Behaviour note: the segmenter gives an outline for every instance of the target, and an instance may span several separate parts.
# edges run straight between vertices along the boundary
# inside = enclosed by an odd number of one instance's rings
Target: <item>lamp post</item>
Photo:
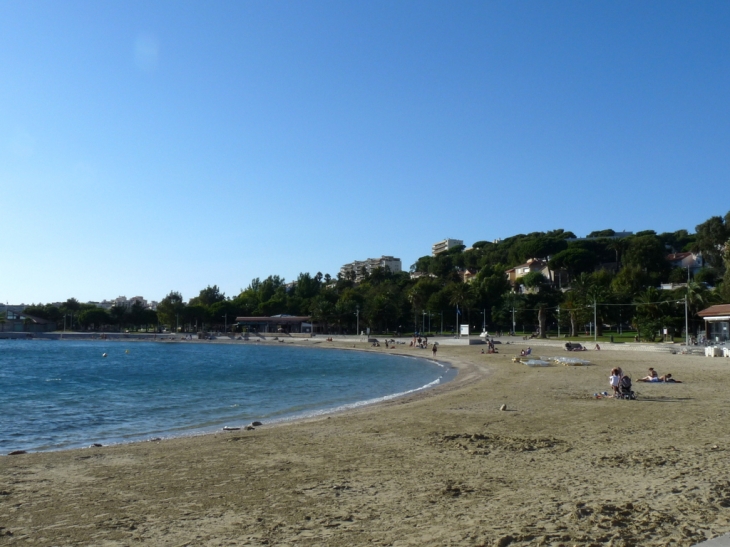
[[[356,317],[357,315],[356,324],[356,335],[358,336],[360,335],[359,326],[359,305],[357,305],[356,308]]]
[[[689,314],[687,311],[687,296],[685,293],[684,298],[684,345],[689,347]],[[689,288],[686,289],[689,291]]]
[[[425,332],[425,317],[426,313],[425,310],[422,310],[422,333]]]

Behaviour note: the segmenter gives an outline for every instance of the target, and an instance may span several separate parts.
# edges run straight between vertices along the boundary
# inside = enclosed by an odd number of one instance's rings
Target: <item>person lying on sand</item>
[[[660,377],[659,376],[659,380],[660,382],[671,383],[682,383],[682,381],[678,381],[673,378],[671,373],[667,373],[667,374]]]
[[[659,382],[661,381],[658,376],[658,373],[654,370],[653,366],[649,368],[649,373],[646,377],[638,379],[637,381],[644,382]]]

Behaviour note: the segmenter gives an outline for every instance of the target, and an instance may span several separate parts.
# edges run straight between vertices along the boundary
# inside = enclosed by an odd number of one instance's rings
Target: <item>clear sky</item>
[[[344,262],[387,254],[400,257],[406,269],[436,241],[447,237],[475,241],[561,228],[583,235],[597,229],[671,231],[688,228],[730,210],[730,2],[599,2],[257,1],[66,1],[0,0],[0,301],[12,303],[49,302],[75,297],[82,301],[138,295],[157,300],[176,289],[186,300],[211,283],[233,297],[254,278],[277,274],[291,281],[302,271],[336,274]]]

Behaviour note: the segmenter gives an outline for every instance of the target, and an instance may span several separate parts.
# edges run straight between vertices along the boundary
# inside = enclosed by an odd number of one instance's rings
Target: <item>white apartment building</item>
[[[443,240],[433,244],[432,247],[432,256],[436,256],[441,253],[448,251],[452,247],[463,245],[463,240],[451,239],[452,238],[447,238]]]
[[[350,272],[354,272],[356,282],[361,281],[363,277],[362,272],[364,267],[367,274],[371,274],[374,269],[381,268],[388,268],[391,273],[400,273],[402,269],[401,259],[390,256],[382,256],[379,258],[372,258],[362,261],[356,261],[343,265],[340,269],[340,273],[343,278],[346,278]]]

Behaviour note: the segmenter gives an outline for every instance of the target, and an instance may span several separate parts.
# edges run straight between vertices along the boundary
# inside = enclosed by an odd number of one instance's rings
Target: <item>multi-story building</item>
[[[401,259],[390,256],[382,256],[379,258],[372,258],[362,261],[356,261],[343,265],[340,269],[340,275],[344,278],[350,277],[354,272],[355,280],[357,283],[363,279],[363,272],[369,275],[377,268],[388,268],[391,273],[398,273],[402,271],[402,266]]]
[[[451,239],[452,238],[447,238],[443,240],[433,244],[432,247],[432,255],[436,256],[441,253],[448,251],[452,247],[463,245],[463,240]]]

